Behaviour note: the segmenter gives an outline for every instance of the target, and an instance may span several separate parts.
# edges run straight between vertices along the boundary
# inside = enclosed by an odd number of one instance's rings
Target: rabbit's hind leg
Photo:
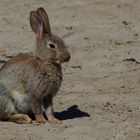
[[[11,115],[8,119],[8,121],[17,123],[22,124],[28,124],[32,122],[32,121],[31,117],[30,119],[28,115],[24,114],[13,114],[15,115]]]
[[[0,120],[4,121],[8,121],[18,123],[24,124],[25,123],[30,123],[32,122],[31,118],[27,117],[29,116],[25,114],[20,114],[20,113],[16,108],[14,103],[12,99],[5,96],[1,96],[0,99]]]

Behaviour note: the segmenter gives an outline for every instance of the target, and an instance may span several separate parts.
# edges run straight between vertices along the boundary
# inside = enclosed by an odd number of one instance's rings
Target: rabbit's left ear
[[[32,29],[35,33],[38,39],[41,39],[43,36],[43,23],[42,19],[35,11],[31,11],[30,14],[30,24]]]
[[[41,7],[37,9],[37,13],[39,14],[43,21],[45,28],[46,33],[51,34],[51,29],[48,16],[45,10]]]

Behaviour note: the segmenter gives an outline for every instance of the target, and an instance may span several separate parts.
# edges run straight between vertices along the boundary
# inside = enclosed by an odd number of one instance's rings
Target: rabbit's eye
[[[55,49],[56,48],[54,44],[49,44],[49,46],[50,48]]]

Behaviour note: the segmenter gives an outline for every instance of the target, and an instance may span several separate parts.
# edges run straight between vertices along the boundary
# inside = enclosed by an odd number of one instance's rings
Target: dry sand
[[[45,8],[49,15],[52,28],[52,31],[63,38],[67,44],[72,56],[70,63],[63,64],[64,82],[54,102],[55,114],[57,118],[61,119],[63,123],[60,125],[54,125],[48,124],[42,125],[38,125],[34,122],[33,124],[23,125],[5,122],[0,122],[0,140],[140,140],[140,63],[139,65],[140,57],[140,0],[59,0],[0,0],[0,59],[3,60],[7,59],[7,56],[15,55],[19,53],[33,52],[35,37],[29,26],[29,12],[41,6]]]

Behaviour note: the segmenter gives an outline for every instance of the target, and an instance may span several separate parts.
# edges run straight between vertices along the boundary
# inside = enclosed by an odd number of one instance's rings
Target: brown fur
[[[63,40],[55,35],[51,33],[51,31],[48,16],[43,8],[38,8],[37,11],[32,11],[30,14],[30,23],[32,28],[36,35],[36,50],[34,55],[25,54],[17,56],[13,58],[8,61],[1,67],[0,72],[0,119],[14,122],[19,123],[31,123],[31,119],[27,116],[28,112],[34,113],[36,118],[37,122],[44,123],[48,121],[56,124],[61,122],[55,118],[53,114],[53,98],[56,94],[61,84],[62,80],[62,76],[61,65],[57,61],[61,62],[60,63],[68,61],[70,59],[70,55],[67,49]],[[48,120],[46,120],[44,116],[44,111]]]

